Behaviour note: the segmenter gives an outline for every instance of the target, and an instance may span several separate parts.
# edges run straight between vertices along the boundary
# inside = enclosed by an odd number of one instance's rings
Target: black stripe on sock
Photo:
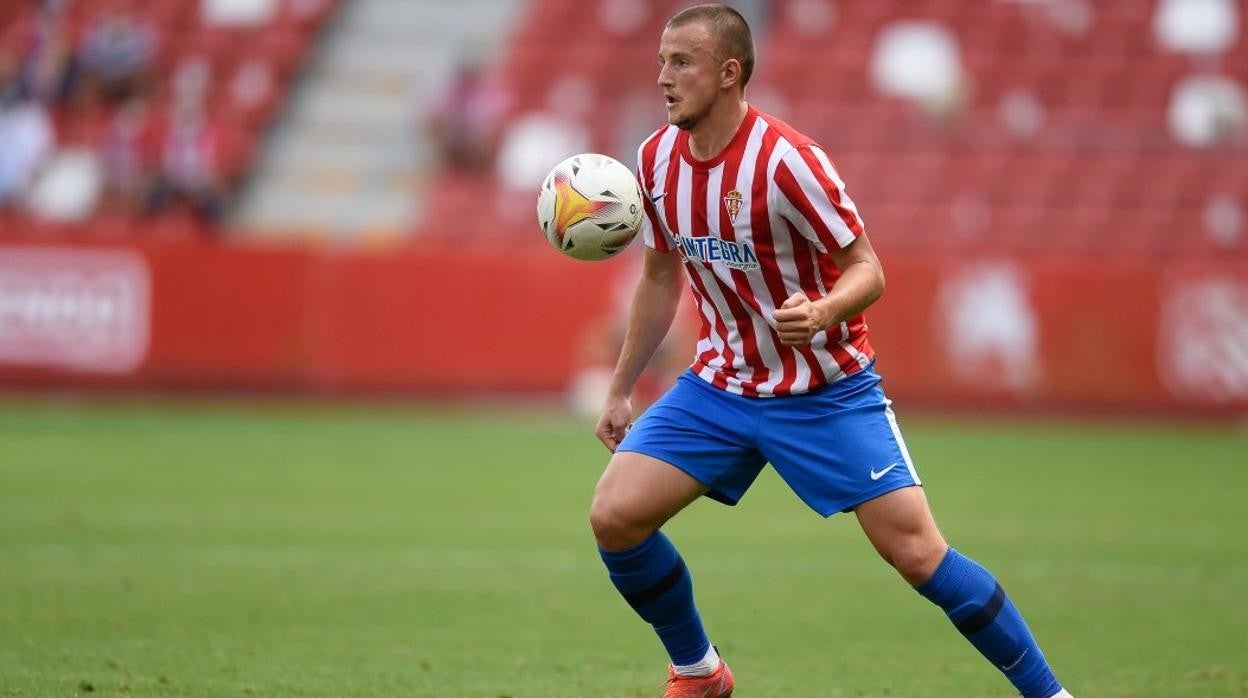
[[[981,608],[962,620],[956,623],[957,629],[965,636],[970,636],[982,630],[991,624],[997,616],[1005,600],[1005,591],[998,582],[992,595],[986,604]]]
[[[625,599],[634,610],[657,599],[674,587],[688,572],[682,558],[678,558],[673,568],[653,585],[640,591],[624,595]]]

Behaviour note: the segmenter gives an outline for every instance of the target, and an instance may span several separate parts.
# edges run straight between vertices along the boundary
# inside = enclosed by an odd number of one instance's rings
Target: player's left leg
[[[1021,615],[1001,586],[988,570],[947,545],[935,523],[922,488],[917,486],[898,489],[859,505],[855,509],[859,522],[876,550],[921,594],[940,607],[964,636],[1009,679],[1025,698],[1048,698],[1068,696],[1054,676],[1036,641]]]
[[[877,374],[869,367],[807,396],[785,400],[779,398],[764,404],[761,451],[796,494],[823,517],[853,509],[875,548],[924,596],[941,607],[978,650],[1003,671],[1026,698],[1065,696],[1017,610],[988,571],[947,546],[932,517],[917,474]]]

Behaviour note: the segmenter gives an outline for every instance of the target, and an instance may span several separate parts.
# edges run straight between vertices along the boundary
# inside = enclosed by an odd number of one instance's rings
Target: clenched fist
[[[803,346],[809,344],[814,335],[825,329],[830,323],[822,307],[809,299],[801,291],[791,295],[773,315],[776,330],[785,346]]]

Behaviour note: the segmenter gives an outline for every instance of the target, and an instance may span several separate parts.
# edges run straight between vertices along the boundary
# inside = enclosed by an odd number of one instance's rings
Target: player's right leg
[[[613,456],[596,488],[590,515],[591,527],[613,584],[638,615],[653,626],[671,659],[665,697],[731,696],[734,681],[727,665],[720,660],[705,631],[693,597],[692,577],[675,547],[659,528],[676,513],[708,491],[708,487],[673,465],[639,452],[619,451]]]
[[[658,529],[670,518],[707,491],[708,487],[672,465],[642,453],[620,451],[612,457],[596,488],[590,512],[590,522],[603,561],[616,588],[637,614],[654,628],[670,657],[672,665],[693,673],[708,674],[716,670],[718,662],[694,601],[692,577],[672,542]]]
[[[673,465],[642,453],[621,450],[613,455],[596,487],[590,512],[590,523],[599,547],[606,551],[618,551],[636,547],[657,531],[667,520],[708,491],[708,487]]]
[[[765,464],[753,444],[757,418],[756,403],[709,386],[689,372],[639,419],[620,444],[597,486],[589,518],[604,562],[618,591],[642,619],[651,624],[668,652],[672,663],[666,696],[726,696],[732,694],[732,676],[709,641],[694,601],[691,576],[675,547],[659,528],[680,510],[704,494],[728,504],[737,502]]]

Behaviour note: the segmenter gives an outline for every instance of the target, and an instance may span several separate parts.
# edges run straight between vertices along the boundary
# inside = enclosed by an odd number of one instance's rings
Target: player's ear
[[[729,58],[721,66],[721,88],[730,88],[736,85],[740,85],[742,76],[742,67],[740,61],[734,58]]]

